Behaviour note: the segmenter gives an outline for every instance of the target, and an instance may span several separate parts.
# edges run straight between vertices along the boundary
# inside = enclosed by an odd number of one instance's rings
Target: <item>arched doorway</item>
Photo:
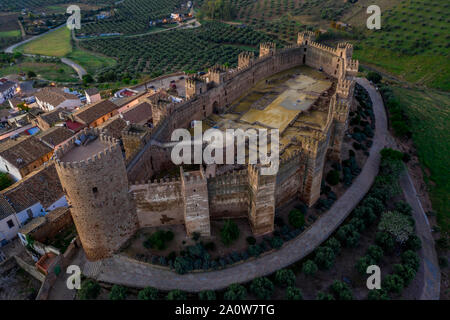
[[[217,101],[215,101],[212,106],[213,113],[215,114],[219,114],[219,105]]]

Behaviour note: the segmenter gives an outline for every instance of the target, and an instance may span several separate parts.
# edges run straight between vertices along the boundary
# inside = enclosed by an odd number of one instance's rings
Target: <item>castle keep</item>
[[[298,34],[297,44],[283,49],[277,49],[274,43],[261,43],[258,57],[245,51],[238,56],[238,68],[232,69],[222,66],[213,66],[206,75],[188,77],[185,81],[185,98],[179,102],[171,99],[168,93],[160,91],[145,100],[152,108],[154,128],[129,124],[122,133],[123,152],[117,140],[106,136],[98,130],[84,131],[56,152],[54,157],[60,179],[72,208],[73,218],[88,258],[94,260],[109,256],[116,250],[139,228],[176,224],[185,224],[187,235],[197,232],[204,236],[211,236],[210,219],[246,217],[255,235],[261,235],[273,231],[275,208],[297,197],[311,207],[319,197],[325,159],[340,159],[341,145],[347,126],[348,114],[353,102],[354,77],[358,70],[358,61],[352,59],[353,46],[344,42],[333,49],[315,42],[313,32]],[[193,120],[202,120],[204,124],[221,130],[259,128],[278,129],[280,133],[280,167],[277,175],[262,175],[257,165],[224,166],[216,165],[201,166],[191,171],[175,167],[171,160],[171,151],[174,144],[170,139],[172,131],[179,128],[189,128]],[[172,178],[155,181],[151,178],[168,171],[180,173]]]

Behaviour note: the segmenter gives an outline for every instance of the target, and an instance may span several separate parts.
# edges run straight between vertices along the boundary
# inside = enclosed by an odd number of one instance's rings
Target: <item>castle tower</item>
[[[339,99],[334,95],[329,105],[333,111],[333,129],[332,140],[330,143],[330,151],[331,149],[330,158],[333,160],[338,161],[341,159],[341,155],[342,143],[344,138],[345,132],[348,127],[348,118],[350,107],[350,102],[346,100]]]
[[[305,177],[303,183],[301,198],[308,206],[311,206],[319,199],[324,166],[325,158],[327,150],[327,141],[325,136],[320,132],[315,131],[311,136],[302,138],[302,147],[306,152],[307,157]]]
[[[238,56],[238,68],[244,68],[252,65],[254,60],[254,52],[241,52]]]
[[[227,68],[222,66],[216,65],[209,69],[208,78],[209,78],[209,82],[211,82],[218,86],[219,85],[225,82],[225,80]]]
[[[308,45],[310,42],[315,41],[315,34],[311,31],[307,31],[303,32],[299,32],[298,35],[297,41],[297,45],[301,46],[302,45]]]
[[[109,257],[128,239],[133,235],[138,228],[138,222],[134,204],[129,193],[127,175],[121,149],[118,140],[105,135],[98,129],[85,129],[55,152],[54,158],[58,175],[69,202],[73,219],[84,250],[89,260],[96,260]]]
[[[259,57],[270,56],[274,55],[276,51],[276,44],[272,42],[266,42],[260,44]]]
[[[190,76],[192,77],[187,77],[185,80],[185,84],[186,96],[188,99],[200,94],[204,93],[207,91],[207,87],[205,81],[196,77],[197,76]]]
[[[210,224],[209,203],[208,198],[207,179],[200,164],[200,171],[195,171],[185,172],[180,166],[180,171],[182,186],[182,191],[185,203],[184,216],[186,231],[188,236],[191,236],[194,232],[198,232],[201,236],[205,236],[207,237],[211,235]]]
[[[338,43],[336,50],[337,55],[341,58],[348,60],[352,59],[353,51],[353,45],[349,43]]]
[[[261,175],[259,168],[253,165],[249,165],[248,168],[249,190],[249,221],[254,235],[262,235],[274,231],[275,204],[276,175]]]
[[[136,156],[138,152],[142,149],[149,140],[151,131],[148,127],[135,124],[131,124],[123,129],[122,134],[122,140],[125,151],[125,160],[127,164],[131,160]]]

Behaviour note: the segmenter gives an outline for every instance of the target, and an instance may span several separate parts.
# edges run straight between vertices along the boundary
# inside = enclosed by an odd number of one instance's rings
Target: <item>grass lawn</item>
[[[89,74],[95,74],[96,71],[106,67],[114,66],[117,62],[114,59],[100,55],[91,53],[80,49],[76,49],[66,56],[66,57],[70,59],[84,67]]]
[[[418,155],[422,165],[428,169],[430,174],[428,178],[424,175],[431,190],[430,195],[434,210],[437,214],[439,224],[442,229],[448,232],[450,231],[450,203],[449,199],[450,191],[450,172],[449,167],[450,141],[450,93],[441,92],[430,90],[407,89],[398,87],[393,87],[396,98],[398,98],[409,119],[414,142],[417,147]]]
[[[37,54],[49,56],[63,57],[72,52],[72,48],[70,38],[70,31],[67,27],[62,27],[55,31],[45,35],[35,40],[25,44],[19,47],[18,50],[24,53],[31,54]]]
[[[0,69],[0,76],[5,76],[11,74],[17,74],[21,72],[27,73],[29,71],[33,71],[41,78],[52,81],[61,82],[76,82],[79,80],[76,74],[72,68],[64,64],[60,63],[51,63],[35,62],[31,60],[26,60],[17,65],[5,67]]]
[[[21,34],[20,30],[11,30],[9,31],[0,31],[0,38],[17,37],[21,36]]]

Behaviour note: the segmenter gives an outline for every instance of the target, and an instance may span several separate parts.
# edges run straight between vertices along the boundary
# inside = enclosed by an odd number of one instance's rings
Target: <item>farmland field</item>
[[[99,70],[104,68],[111,67],[115,66],[117,62],[113,59],[108,57],[97,54],[87,52],[79,49],[75,49],[75,50],[68,54],[66,57],[70,59],[84,67],[89,74],[95,74]]]
[[[70,30],[65,27],[60,28],[33,41],[27,43],[19,47],[18,51],[29,54],[34,54],[50,56],[62,57],[68,54],[72,51],[72,48],[70,40]]]
[[[33,58],[28,58],[20,63],[13,66],[4,67],[0,69],[0,77],[5,76],[9,74],[18,74],[22,72],[26,74],[28,71],[32,71],[36,73],[39,78],[45,79],[50,81],[65,82],[77,82],[78,80],[77,76],[73,69],[66,65],[61,63],[35,62]]]
[[[31,9],[42,9],[48,6],[51,7],[59,7],[56,5],[61,5],[65,4],[66,6],[69,4],[83,3],[95,5],[109,5],[117,1],[114,0],[75,0],[77,1],[69,0],[10,0],[0,0],[0,11],[10,12],[13,11],[19,11],[24,8]]]
[[[394,93],[400,102],[409,120],[410,128],[413,134],[413,139],[417,147],[418,155],[422,165],[428,169],[430,173],[427,182],[431,190],[430,195],[433,205],[433,209],[438,213],[438,221],[443,230],[450,232],[450,209],[449,205],[450,183],[450,172],[448,168],[448,156],[450,153],[450,94],[439,92],[432,90],[408,89],[399,87],[394,87]]]
[[[183,30],[174,30],[145,36],[129,38],[102,39],[79,41],[81,46],[91,51],[95,51],[116,58],[118,62],[116,66],[110,70],[118,77],[122,76],[134,78],[140,77],[141,73],[157,75],[170,72],[187,70],[200,71],[217,63],[222,64],[228,63],[231,67],[237,63],[237,56],[240,52],[248,49],[257,50],[257,46],[260,42],[274,40],[282,44],[274,38],[263,33],[255,31],[251,28],[241,28],[216,22],[205,22],[200,28]]]

